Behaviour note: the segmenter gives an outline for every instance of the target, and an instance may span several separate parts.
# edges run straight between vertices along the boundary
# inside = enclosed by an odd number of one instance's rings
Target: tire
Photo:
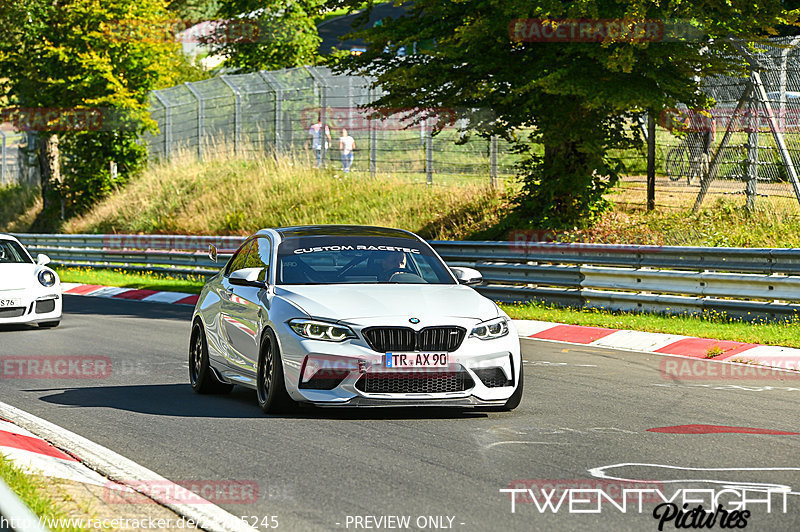
[[[282,362],[276,338],[273,332],[267,329],[262,336],[256,383],[258,403],[263,412],[271,414],[290,411],[296,407],[296,403],[289,397],[285,384]]]
[[[42,328],[54,328],[59,326],[60,324],[60,320],[55,320],[57,321],[41,322],[37,325]]]
[[[232,390],[233,385],[220,382],[216,377],[210,367],[207,342],[203,326],[200,322],[196,322],[193,327],[189,349],[189,373],[190,381],[193,391],[200,394],[223,394],[228,393]]]
[[[524,383],[524,369],[521,364],[520,368],[520,372],[518,385],[515,391],[502,408],[503,411],[510,411],[518,407],[521,402],[523,393]]]

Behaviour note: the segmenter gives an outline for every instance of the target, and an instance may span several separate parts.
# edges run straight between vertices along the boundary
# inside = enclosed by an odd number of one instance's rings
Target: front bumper
[[[326,402],[317,402],[312,404],[322,407],[438,407],[460,407],[464,408],[477,407],[501,407],[506,403],[507,399],[488,401],[482,400],[474,396],[456,399],[421,398],[411,399],[394,399],[388,400],[384,398],[377,398],[361,396],[355,397],[345,402],[334,403]]]
[[[466,337],[458,349],[449,353],[449,364],[447,368],[409,370],[386,368],[384,353],[375,352],[363,340],[357,339],[338,343],[302,339],[290,330],[279,336],[287,391],[294,400],[319,406],[365,407],[402,406],[440,406],[457,407],[502,406],[515,391],[521,366],[520,347],[516,331],[512,329],[506,337],[487,341]],[[329,368],[334,368],[336,378],[327,380],[332,389],[318,389],[309,376],[327,363]],[[366,382],[367,378],[381,380],[380,385],[367,386]],[[496,375],[497,379],[487,379],[487,372]],[[309,363],[315,366],[315,370],[309,371]],[[447,377],[457,375],[457,379]]]
[[[47,322],[60,321],[62,314],[62,301],[60,285],[56,285],[40,292],[33,294],[29,292],[23,293],[17,290],[7,291],[0,291],[0,299],[20,299],[20,304],[14,307],[0,308],[0,325],[13,324],[33,324]]]

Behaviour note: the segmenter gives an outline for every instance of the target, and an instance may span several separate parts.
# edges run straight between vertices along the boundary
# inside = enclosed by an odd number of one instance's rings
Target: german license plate
[[[395,353],[385,353],[385,367],[390,368],[433,368],[448,367],[448,353],[430,352],[395,352]]]
[[[17,307],[21,306],[21,300],[19,299],[0,299],[0,308],[13,307]]]

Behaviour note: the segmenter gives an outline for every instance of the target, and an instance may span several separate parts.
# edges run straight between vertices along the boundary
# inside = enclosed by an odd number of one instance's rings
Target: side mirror
[[[213,244],[209,244],[209,248],[208,255],[211,261],[215,263],[217,263],[218,258],[217,255],[217,249]]]
[[[451,267],[451,270],[460,284],[467,285],[476,285],[483,282],[482,274],[478,271],[474,269],[465,267]]]
[[[50,263],[52,261],[51,260],[47,255],[43,254],[38,254],[37,259],[37,264],[43,266]]]
[[[266,283],[259,280],[259,277],[264,268],[242,268],[244,269],[237,270],[231,273],[228,278],[229,282],[234,285],[245,286],[249,286],[261,288],[266,288]]]

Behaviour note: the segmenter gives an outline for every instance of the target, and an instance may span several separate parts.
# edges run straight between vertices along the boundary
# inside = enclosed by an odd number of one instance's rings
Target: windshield
[[[448,269],[434,253],[428,245],[415,238],[365,236],[306,236],[288,238],[279,245],[276,283],[287,285],[310,284],[370,284],[381,283],[438,284],[456,284]]]
[[[7,263],[31,263],[33,262],[27,253],[23,249],[21,245],[14,241],[6,240],[0,240],[0,264]]]

